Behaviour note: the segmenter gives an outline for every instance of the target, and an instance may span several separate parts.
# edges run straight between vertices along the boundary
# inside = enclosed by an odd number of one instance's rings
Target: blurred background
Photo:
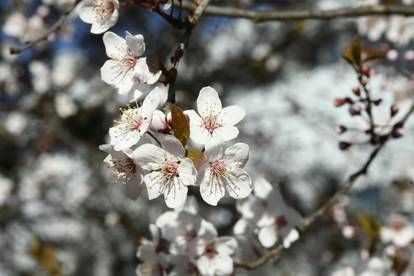
[[[109,128],[119,115],[119,107],[127,105],[127,100],[101,80],[99,70],[107,58],[101,35],[90,34],[90,26],[82,22],[75,13],[59,31],[42,42],[18,55],[10,55],[9,47],[37,37],[56,21],[65,10],[73,4],[74,0],[2,0],[0,6],[1,36],[0,81],[0,275],[134,275],[137,264],[136,249],[143,237],[148,237],[148,225],[167,209],[162,199],[150,201],[143,197],[133,201],[126,197],[123,185],[114,184],[110,173],[101,161],[106,157],[97,147],[107,141]],[[201,87],[211,85],[220,92],[225,105],[238,104],[246,109],[247,117],[241,124],[238,140],[250,144],[250,159],[246,169],[254,177],[263,175],[275,185],[280,185],[287,202],[304,215],[309,214],[334,193],[350,173],[361,166],[372,149],[368,144],[355,145],[346,151],[339,150],[338,143],[342,138],[334,130],[340,124],[359,126],[364,122],[350,116],[346,108],[334,108],[333,98],[351,95],[351,88],[358,84],[355,72],[341,57],[342,50],[350,43],[355,34],[360,34],[363,44],[379,50],[384,54],[374,62],[370,85],[374,96],[384,100],[374,115],[386,121],[390,104],[397,103],[402,114],[413,98],[414,54],[414,19],[397,16],[348,19],[255,23],[248,20],[205,16],[194,30],[188,50],[178,68],[177,101],[182,108],[192,108]],[[388,144],[374,163],[367,176],[359,180],[342,210],[359,234],[350,238],[338,224],[334,213],[317,223],[276,265],[268,264],[259,270],[265,275],[327,275],[344,266],[363,267],[366,262],[361,257],[372,245],[372,239],[361,224],[361,214],[374,225],[385,225],[390,216],[399,213],[412,223],[414,216],[414,119],[406,123],[404,136]],[[121,6],[119,21],[111,30],[123,36],[125,31],[144,35],[149,63],[167,62],[183,36],[157,15],[140,6]],[[334,0],[283,0],[277,1],[255,0],[213,1],[213,4],[251,9],[327,9],[377,3],[382,1]],[[229,235],[239,216],[233,200],[227,198],[216,208],[199,201],[203,217],[214,224],[222,235]],[[352,141],[364,141],[359,133],[347,132],[345,138]],[[414,4],[395,0],[395,4]],[[414,262],[409,250],[408,262]]]

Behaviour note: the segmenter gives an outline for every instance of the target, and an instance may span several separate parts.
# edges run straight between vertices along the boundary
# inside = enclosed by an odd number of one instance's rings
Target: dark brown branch
[[[376,5],[349,7],[327,10],[294,10],[260,11],[249,10],[237,8],[221,6],[210,6],[205,9],[205,14],[216,16],[225,16],[229,17],[249,19],[257,22],[272,21],[304,20],[309,19],[327,20],[337,18],[343,18],[367,16],[382,15],[387,16],[391,15],[414,16],[414,6],[396,5]],[[183,1],[182,7],[190,11],[194,11],[198,8],[195,4],[189,1]],[[178,2],[174,1],[174,5],[178,5]]]
[[[70,15],[75,8],[78,2],[79,1],[76,1],[73,6],[66,11],[62,15],[51,27],[38,37],[36,39],[29,41],[27,41],[23,47],[11,47],[10,49],[10,53],[13,54],[19,54],[24,51],[31,48],[42,41],[47,40],[48,37],[62,27],[64,23]]]
[[[362,167],[352,174],[349,177],[345,184],[324,204],[318,209],[306,218],[302,224],[298,226],[298,230],[302,233],[306,231],[314,222],[328,212],[335,203],[337,203],[340,198],[346,195],[353,186],[356,181],[362,176],[366,174],[370,166],[377,156],[380,151],[384,148],[385,144],[389,141],[390,135],[384,137],[380,143],[371,153],[368,158],[365,162]],[[285,249],[281,243],[280,245],[271,250],[266,252],[258,259],[254,261],[250,262],[236,262],[233,264],[237,267],[248,269],[254,269],[264,264],[271,259],[275,261],[278,261]],[[397,124],[403,124],[407,121],[410,116],[414,111],[414,103],[406,114]]]

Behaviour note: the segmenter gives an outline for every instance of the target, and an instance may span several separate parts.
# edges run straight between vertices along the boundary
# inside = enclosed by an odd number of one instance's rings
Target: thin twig
[[[347,194],[357,180],[362,176],[366,174],[370,166],[377,156],[380,151],[384,148],[385,144],[389,141],[390,135],[387,135],[380,143],[371,153],[366,161],[361,168],[349,176],[349,177],[345,184],[324,204],[314,212],[310,216],[306,217],[303,223],[297,227],[301,233],[305,232],[314,222],[328,212],[335,203],[342,197]],[[271,259],[275,261],[279,260],[281,256],[285,249],[282,243],[280,245],[271,250],[270,250],[265,253],[258,259],[254,261],[250,262],[234,262],[234,266],[248,269],[254,269],[264,264]],[[408,119],[413,112],[414,114],[414,104],[412,104],[410,109],[405,115],[397,124],[404,124]]]
[[[210,6],[205,9],[205,14],[216,16],[224,16],[228,17],[249,19],[257,22],[272,21],[279,21],[302,20],[310,19],[327,20],[337,18],[382,15],[388,16],[391,15],[414,16],[414,6],[398,5],[372,5],[349,7],[327,10],[291,10],[257,11],[231,7],[219,6]],[[182,7],[190,11],[195,11],[198,6],[189,1],[182,1]],[[175,0],[173,5],[179,5]]]
[[[12,47],[9,49],[11,54],[19,54],[24,51],[31,48],[42,41],[47,40],[48,36],[54,33],[60,28],[61,28],[64,23],[70,15],[75,8],[78,2],[77,0],[72,7],[71,7],[65,12],[62,15],[53,25],[42,34],[38,37],[32,40],[25,42],[25,46],[21,47]]]

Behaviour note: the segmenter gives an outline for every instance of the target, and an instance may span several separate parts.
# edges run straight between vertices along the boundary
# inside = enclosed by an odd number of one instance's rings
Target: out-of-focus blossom
[[[252,188],[252,181],[249,175],[243,168],[248,159],[249,151],[249,146],[244,143],[237,143],[223,150],[223,141],[219,138],[213,138],[205,145],[205,162],[200,166],[199,173],[200,177],[198,182],[200,185],[200,192],[204,201],[211,205],[216,205],[221,198],[225,196],[226,191],[232,197],[236,199],[244,198],[250,195]]]
[[[79,11],[79,15],[82,20],[87,23],[92,24],[91,29],[91,33],[98,34],[103,33],[113,26],[117,22],[119,15],[119,0],[84,0],[80,5]]]
[[[32,75],[32,82],[34,90],[38,93],[42,94],[49,90],[51,86],[51,80],[50,71],[48,67],[45,63],[38,61],[34,61],[30,63],[29,68],[30,72]]]
[[[204,87],[200,92],[197,101],[197,110],[198,114],[193,110],[187,110],[185,113],[190,117],[190,138],[196,143],[205,145],[211,138],[220,138],[225,141],[231,140],[237,137],[240,131],[234,126],[242,120],[245,116],[245,112],[241,107],[234,105],[222,108],[222,104],[215,89],[211,87]]]
[[[7,201],[9,197],[13,187],[13,181],[1,175],[0,176],[0,207]]]
[[[4,122],[4,125],[8,132],[15,135],[19,135],[23,133],[26,128],[28,124],[28,119],[23,113],[16,111],[14,112],[9,113]]]
[[[183,205],[187,196],[188,186],[195,184],[198,175],[191,159],[185,157],[185,150],[181,143],[173,136],[167,136],[163,142],[163,148],[150,144],[145,144],[137,148],[131,155],[131,156],[143,169],[147,171],[144,178],[150,200],[154,199],[163,194],[167,206],[171,208],[176,208]]]
[[[77,113],[78,109],[77,105],[69,95],[64,93],[57,93],[55,97],[55,109],[57,114],[62,118],[66,118],[71,116]]]
[[[383,226],[380,231],[380,235],[381,239],[384,243],[391,243],[398,247],[404,247],[409,245],[414,239],[414,225],[405,218],[401,216],[394,216],[389,219],[389,221],[386,226]]]

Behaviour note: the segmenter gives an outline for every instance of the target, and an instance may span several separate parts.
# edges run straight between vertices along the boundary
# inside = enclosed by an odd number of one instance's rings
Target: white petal
[[[79,16],[81,20],[85,22],[90,24],[94,22],[96,19],[96,15],[94,7],[91,5],[90,4],[91,1],[84,1],[81,5],[80,9],[79,10]]]
[[[259,230],[258,237],[259,240],[262,245],[263,246],[267,248],[274,246],[278,238],[277,235],[277,233],[275,225],[271,224],[271,225],[264,227]]]
[[[224,186],[223,179],[213,176],[210,177],[210,173],[208,170],[204,175],[201,181],[200,186],[200,193],[202,197],[205,202],[211,205],[216,206],[218,202],[225,194],[225,190]]]
[[[163,238],[169,241],[173,241],[177,236],[179,233],[178,225],[177,221],[178,215],[176,212],[171,211],[167,211],[157,218],[156,223],[157,226],[161,229],[162,235]]]
[[[158,170],[165,160],[166,154],[165,150],[154,145],[150,144],[144,144],[136,149],[130,156],[142,169],[147,170],[153,171],[154,170]]]
[[[109,129],[110,143],[112,145],[113,145],[115,150],[118,151],[125,150],[138,143],[142,134],[140,132],[133,130],[131,130],[127,124],[119,124]]]
[[[126,188],[126,194],[128,198],[132,200],[136,200],[140,195],[142,191],[143,186],[142,185],[143,180],[142,175],[134,175],[134,176],[130,178],[127,180],[125,190]]]
[[[161,74],[161,71],[158,72],[154,74],[151,72],[147,64],[146,57],[138,59],[138,60],[134,68],[134,72],[137,79],[142,83],[150,84],[154,84],[159,78]]]
[[[127,49],[127,45],[125,39],[119,36],[112,32],[106,32],[103,36],[103,41],[104,43],[107,56],[111,58],[112,59],[120,61],[122,58],[126,56],[128,52]]]
[[[146,185],[149,200],[155,199],[155,198],[159,197],[162,192],[163,184],[162,180],[161,180],[163,176],[160,172],[155,171],[153,172],[148,174],[144,177],[144,181]]]
[[[254,186],[254,192],[256,196],[262,199],[266,199],[269,196],[273,189],[273,187],[267,180],[262,177],[258,177],[254,182],[253,188]]]
[[[217,260],[215,264],[215,275],[231,275],[233,272],[233,261],[231,257],[227,255],[223,254],[220,254],[215,257]]]
[[[147,242],[138,248],[137,257],[143,261],[146,262],[152,263],[156,263],[157,261],[157,255],[154,249],[154,247],[153,243],[149,242]]]
[[[114,86],[119,88],[119,94],[125,94],[132,90],[134,84],[133,73],[129,68],[117,61],[113,60],[109,60],[104,63],[100,70],[101,74],[101,79],[106,83]]]
[[[210,161],[221,159],[223,156],[223,140],[219,138],[216,137],[211,139],[205,144],[205,157]]]
[[[243,143],[237,143],[225,149],[226,163],[227,164],[232,164],[240,168],[244,166],[248,159],[249,155],[249,147],[247,144]]]
[[[223,108],[223,109],[218,117],[219,122],[223,125],[228,125],[232,126],[240,122],[244,118],[246,114],[243,108],[240,107],[235,105],[233,105]]]
[[[128,47],[133,53],[136,57],[140,57],[145,52],[145,48],[144,37],[141,35],[140,34],[136,35],[135,36],[128,32],[126,32],[126,43]]]
[[[154,111],[157,107],[159,103],[159,99],[157,94],[155,93],[150,92],[145,98],[142,105],[141,109],[141,113],[143,117],[152,117]]]
[[[222,105],[220,100],[218,94],[214,88],[210,87],[205,87],[203,88],[202,88],[197,99],[197,109],[202,118],[204,118],[210,115],[213,115],[218,116],[222,110]]]
[[[228,186],[227,184],[226,188],[230,196],[236,199],[248,197],[251,193],[253,188],[252,186],[252,182],[250,176],[242,169],[237,168],[231,171],[229,176],[227,179]]]
[[[197,259],[197,267],[201,275],[212,276],[214,276],[215,271],[215,267],[212,263],[210,258],[206,256],[201,256],[201,257]]]
[[[166,151],[170,153],[174,156],[179,158],[183,158],[185,155],[185,150],[181,143],[178,139],[171,135],[169,135],[165,137],[165,138],[162,142],[163,147]]]
[[[173,186],[171,190],[167,189],[164,192],[164,196],[166,204],[169,208],[175,208],[183,206],[185,202],[187,195],[188,190],[187,186],[186,186],[179,182],[179,179],[175,176],[172,181],[174,181],[174,188]]]
[[[232,255],[235,251],[238,245],[236,239],[231,237],[221,237],[217,239],[215,243],[217,251],[220,255]]]
[[[286,237],[285,237],[283,241],[283,245],[285,248],[289,248],[291,245],[292,244],[299,239],[299,232],[295,229],[291,229],[293,230],[290,230]]]
[[[188,158],[185,158],[181,160],[179,167],[179,176],[180,180],[183,184],[187,186],[191,185],[195,185],[197,178],[197,172],[193,164],[192,160]]]
[[[225,141],[229,141],[237,137],[239,133],[239,131],[236,127],[232,126],[224,126],[217,128],[213,133],[213,137],[220,137]]]
[[[202,120],[200,116],[193,110],[188,110],[184,112],[184,113],[189,116],[190,124],[190,139],[194,142],[198,144],[204,145],[211,137],[211,136],[207,130],[203,127],[202,126]]]

